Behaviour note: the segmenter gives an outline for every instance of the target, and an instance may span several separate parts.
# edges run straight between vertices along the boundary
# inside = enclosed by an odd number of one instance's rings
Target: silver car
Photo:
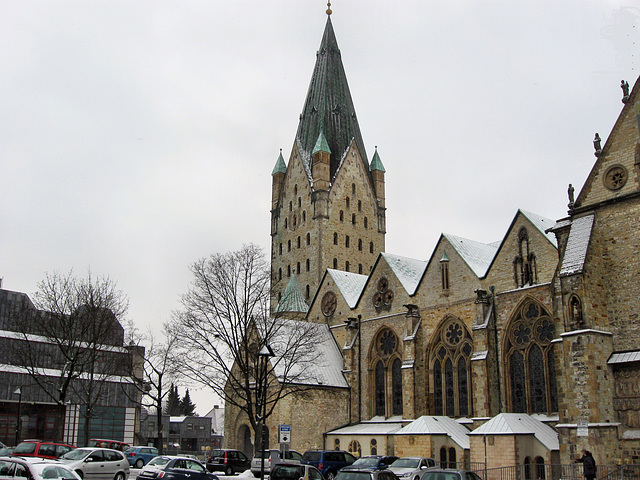
[[[0,478],[8,478],[40,480],[80,480],[77,474],[55,460],[48,460],[34,457],[28,458],[8,457],[0,458]]]
[[[428,468],[435,467],[437,462],[434,459],[425,457],[403,457],[396,460],[387,468],[402,479],[413,480],[418,480],[423,471]]]
[[[267,451],[258,451],[252,459],[250,468],[255,477],[259,477],[261,471],[264,457],[264,473],[269,474],[272,468],[281,463],[300,464],[302,457],[302,455],[296,451],[291,450],[281,451],[272,449]]]
[[[79,448],[69,452],[61,457],[59,461],[65,464],[70,469],[77,473],[82,479],[89,480],[125,480],[129,477],[130,467],[129,462],[126,458],[123,453],[117,450],[102,448],[88,448]]]

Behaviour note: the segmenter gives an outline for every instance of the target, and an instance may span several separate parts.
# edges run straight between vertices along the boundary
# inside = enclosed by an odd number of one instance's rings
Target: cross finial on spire
[[[327,15],[329,15],[329,17],[332,13],[331,7],[331,3],[330,0],[327,4],[328,7],[326,11]]]

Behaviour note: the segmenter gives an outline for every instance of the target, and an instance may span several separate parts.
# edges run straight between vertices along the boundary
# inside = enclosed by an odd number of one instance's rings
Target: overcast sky
[[[32,294],[47,271],[110,276],[130,298],[129,316],[143,329],[167,321],[190,280],[189,263],[209,254],[237,249],[251,241],[269,249],[271,173],[281,147],[288,160],[326,20],[324,0],[196,1],[56,1],[0,0],[0,195],[0,276],[6,289]],[[556,220],[566,214],[568,183],[573,183],[578,194],[594,162],[592,138],[597,131],[605,141],[622,107],[620,81],[625,78],[633,87],[640,70],[640,10],[623,1],[427,0],[334,0],[332,19],[367,151],[372,155],[376,144],[386,169],[387,252],[428,260],[441,231],[484,242],[501,240],[519,207]]]

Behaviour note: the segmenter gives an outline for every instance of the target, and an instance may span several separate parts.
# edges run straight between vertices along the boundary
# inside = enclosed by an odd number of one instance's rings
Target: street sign
[[[578,437],[588,437],[588,421],[584,420],[578,420],[577,423],[577,433],[576,433]]]
[[[290,443],[291,439],[291,426],[289,425],[279,425],[279,443]]]

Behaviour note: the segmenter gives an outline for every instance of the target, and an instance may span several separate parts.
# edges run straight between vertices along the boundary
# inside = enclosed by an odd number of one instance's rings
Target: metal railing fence
[[[484,469],[483,467],[475,469],[476,468],[470,468],[484,480],[584,480],[583,469],[583,465],[578,463],[572,464],[542,464],[532,463],[527,465],[520,465],[505,467]],[[596,479],[599,480],[640,480],[640,465],[598,465]]]

